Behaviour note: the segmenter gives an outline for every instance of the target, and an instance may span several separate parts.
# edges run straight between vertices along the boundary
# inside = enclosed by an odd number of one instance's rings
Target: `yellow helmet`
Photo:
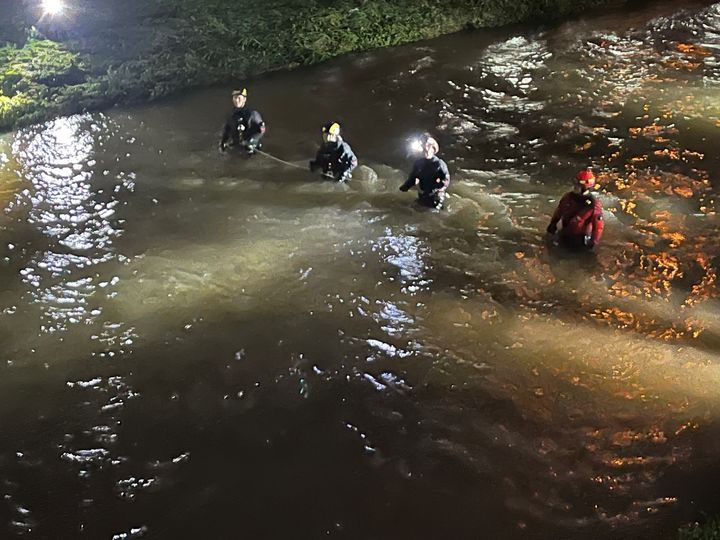
[[[327,133],[333,135],[338,135],[340,132],[340,126],[339,124],[335,122],[336,123],[329,123],[325,125],[321,128],[323,133]]]
[[[232,97],[234,97],[240,95],[244,97],[247,97],[247,90],[244,86],[243,88],[238,90],[234,90],[232,93]]]

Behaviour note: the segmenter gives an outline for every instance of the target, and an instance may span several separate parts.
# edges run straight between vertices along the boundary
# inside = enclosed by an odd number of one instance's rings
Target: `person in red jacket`
[[[596,180],[590,168],[579,172],[576,177],[575,189],[562,197],[547,229],[548,234],[556,234],[558,221],[562,224],[559,235],[560,239],[566,246],[578,248],[586,248],[590,249],[600,242],[604,226],[602,207],[602,203],[589,192],[596,186]]]

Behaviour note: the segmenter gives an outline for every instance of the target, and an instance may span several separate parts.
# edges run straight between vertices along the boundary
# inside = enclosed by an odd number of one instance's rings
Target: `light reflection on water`
[[[38,252],[29,257],[20,273],[35,304],[41,306],[44,315],[40,327],[41,332],[65,331],[72,324],[91,324],[101,314],[102,308],[92,297],[98,294],[97,284],[99,279],[93,268],[118,258],[113,249],[113,242],[121,233],[113,216],[119,202],[110,188],[115,186],[105,183],[101,188],[95,178],[95,146],[103,146],[94,139],[95,132],[104,128],[95,124],[89,115],[57,119],[40,128],[27,131],[15,139],[12,150],[18,166],[17,172],[30,186],[21,192],[14,204],[13,214],[27,209],[27,225],[36,227],[47,239],[48,250]]]
[[[379,177],[364,170],[347,187],[322,183],[268,161],[218,157],[212,149],[225,91],[205,91],[171,103],[120,113],[66,118],[16,133],[11,148],[0,148],[1,246],[4,250],[1,332],[7,343],[3,355],[0,462],[7,468],[8,534],[53,531],[57,538],[150,536],[221,537],[236,534],[238,519],[248,537],[286,537],[301,527],[309,536],[473,538],[486,533],[496,538],[615,538],[624,533],[650,538],[692,516],[686,470],[696,464],[693,440],[716,419],[720,397],[715,178],[720,168],[712,143],[718,129],[716,5],[674,16],[668,4],[633,14],[611,14],[549,29],[456,35],[424,45],[377,52],[254,82],[257,104],[278,127],[268,135],[268,151],[301,164],[315,144],[302,141],[318,107],[340,106],[349,140]],[[591,164],[600,171],[607,236],[595,254],[580,258],[544,244],[543,232],[555,204],[576,169]],[[402,149],[378,151],[377,129],[366,131],[367,105],[385,119],[383,135],[398,141],[429,126],[437,133],[453,174],[452,194],[443,213],[422,211],[396,189],[408,164]],[[289,83],[310,101],[306,108],[287,102]],[[49,495],[40,487],[49,473],[58,489]],[[343,95],[318,80],[349,85]]]

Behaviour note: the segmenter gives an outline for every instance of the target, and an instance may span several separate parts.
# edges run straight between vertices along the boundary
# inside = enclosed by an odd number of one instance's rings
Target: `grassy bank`
[[[717,516],[710,519],[705,523],[701,525],[697,524],[686,527],[681,530],[678,537],[678,540],[720,540],[720,517]]]
[[[267,71],[320,62],[339,54],[406,43],[472,27],[489,27],[529,20],[550,20],[602,5],[622,3],[622,0],[267,0],[129,0],[120,3],[107,0],[66,0],[69,9],[61,19],[37,21],[39,14],[20,7],[6,20],[0,39],[8,40],[0,49],[0,131],[39,121],[54,115],[97,109],[118,103],[131,103],[156,99],[190,87],[241,79]],[[30,29],[34,22],[38,30]]]

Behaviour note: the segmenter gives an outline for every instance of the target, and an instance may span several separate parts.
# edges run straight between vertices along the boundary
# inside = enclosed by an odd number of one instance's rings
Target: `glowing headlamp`
[[[42,0],[42,6],[43,10],[46,15],[53,16],[61,14],[64,10],[66,6],[62,0]]]
[[[422,141],[419,139],[413,139],[411,140],[410,140],[408,148],[410,153],[417,154],[423,153],[424,149]]]

